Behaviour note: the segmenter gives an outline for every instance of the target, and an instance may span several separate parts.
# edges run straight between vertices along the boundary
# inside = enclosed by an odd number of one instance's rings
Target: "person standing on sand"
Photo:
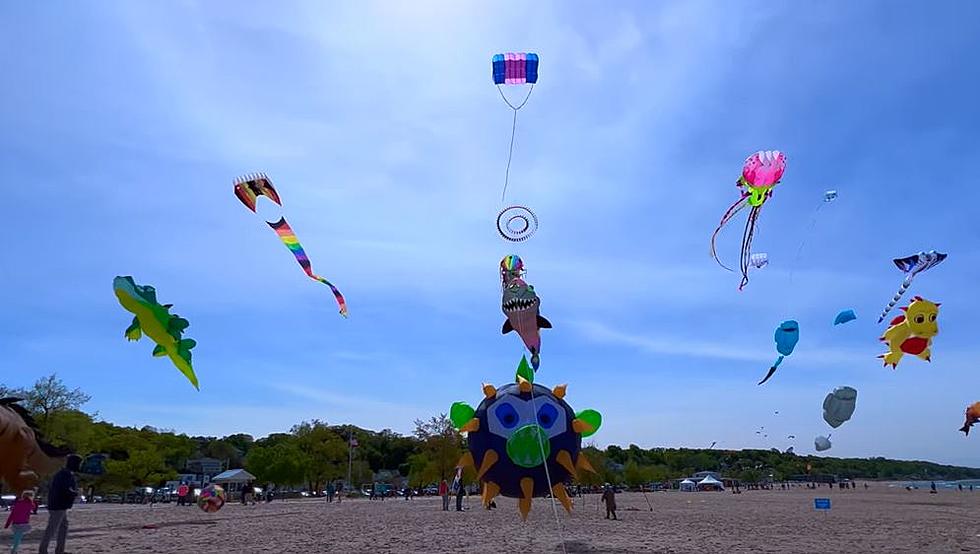
[[[600,500],[606,504],[606,514],[605,519],[610,519],[610,514],[613,520],[617,520],[616,509],[617,509],[614,489],[607,484]]]
[[[49,516],[47,526],[39,546],[39,554],[48,554],[48,547],[52,538],[57,534],[56,554],[64,554],[68,529],[68,522],[67,511],[71,509],[78,494],[77,482],[73,473],[79,470],[82,460],[80,456],[73,454],[68,456],[65,467],[57,473],[52,480],[49,491],[47,505]]]
[[[936,482],[932,481],[930,487],[930,494],[936,494],[937,492]]]
[[[456,511],[463,511],[462,503],[465,495],[465,488],[462,482],[460,482],[456,494]]]
[[[438,490],[438,494],[442,497],[443,505],[443,511],[449,511],[449,487],[445,478],[440,483]]]
[[[328,483],[326,488],[327,502],[332,504],[335,491],[335,490],[334,486],[332,482],[330,482],[331,483]]]

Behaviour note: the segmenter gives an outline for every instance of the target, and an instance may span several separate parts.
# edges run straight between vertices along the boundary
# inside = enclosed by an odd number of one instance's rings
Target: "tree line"
[[[221,460],[229,468],[244,468],[256,476],[260,482],[319,491],[329,482],[347,479],[349,469],[352,486],[372,482],[379,471],[402,478],[410,486],[419,488],[444,479],[451,479],[460,456],[465,450],[465,440],[444,414],[415,421],[415,432],[407,437],[389,430],[376,431],[315,420],[294,425],[287,433],[277,433],[257,439],[245,433],[222,437],[192,436],[150,427],[120,427],[82,410],[91,398],[79,389],[69,389],[55,374],[39,379],[30,389],[12,389],[0,384],[0,397],[18,397],[35,418],[40,432],[52,444],[68,448],[81,455],[99,453],[107,455],[104,474],[86,479],[100,493],[126,492],[140,486],[159,486],[185,472],[186,460],[206,457]],[[584,449],[598,475],[581,474],[582,484],[610,483],[637,486],[687,477],[698,471],[715,471],[746,483],[787,479],[798,475],[821,474],[853,479],[916,480],[980,478],[980,469],[943,465],[921,461],[903,461],[880,458],[848,459],[796,455],[772,450],[733,450],[621,447],[612,445],[603,450],[590,445]],[[475,477],[470,469],[463,477],[471,481]],[[357,446],[349,448],[352,437]]]

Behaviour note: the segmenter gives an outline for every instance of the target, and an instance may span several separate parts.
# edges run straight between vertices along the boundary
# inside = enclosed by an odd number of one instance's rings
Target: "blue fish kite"
[[[757,384],[763,385],[774,373],[785,357],[791,355],[795,347],[799,340],[799,326],[797,321],[793,320],[788,320],[781,323],[774,333],[774,339],[776,343],[777,351],[780,355],[768,372],[764,379]]]
[[[849,322],[857,319],[855,314],[853,310],[849,309],[840,312],[836,317],[834,321],[834,325],[837,325]]]

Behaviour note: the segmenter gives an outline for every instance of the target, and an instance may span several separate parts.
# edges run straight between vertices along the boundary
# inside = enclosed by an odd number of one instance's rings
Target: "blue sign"
[[[820,510],[831,510],[831,500],[828,498],[814,498],[814,505],[815,509]]]

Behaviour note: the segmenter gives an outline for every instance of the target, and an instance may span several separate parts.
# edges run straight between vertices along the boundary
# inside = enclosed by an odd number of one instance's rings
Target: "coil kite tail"
[[[893,298],[883,311],[878,321],[879,325],[883,321],[889,312],[891,311],[911,285],[912,281],[911,276],[910,278],[905,279]]]
[[[314,273],[309,259],[294,233],[284,218],[280,218],[277,222],[267,222],[294,256],[299,264],[307,275],[312,279],[320,282],[328,286],[333,293],[339,306],[339,314],[346,318],[348,317],[348,311],[346,302],[342,294],[334,285],[324,278]]]
[[[719,233],[729,221],[743,209],[747,205],[748,194],[743,193],[742,197],[730,206],[719,222],[710,239],[710,254],[718,264],[726,270],[733,271],[732,269],[724,265],[717,256],[716,245],[716,238]]]

